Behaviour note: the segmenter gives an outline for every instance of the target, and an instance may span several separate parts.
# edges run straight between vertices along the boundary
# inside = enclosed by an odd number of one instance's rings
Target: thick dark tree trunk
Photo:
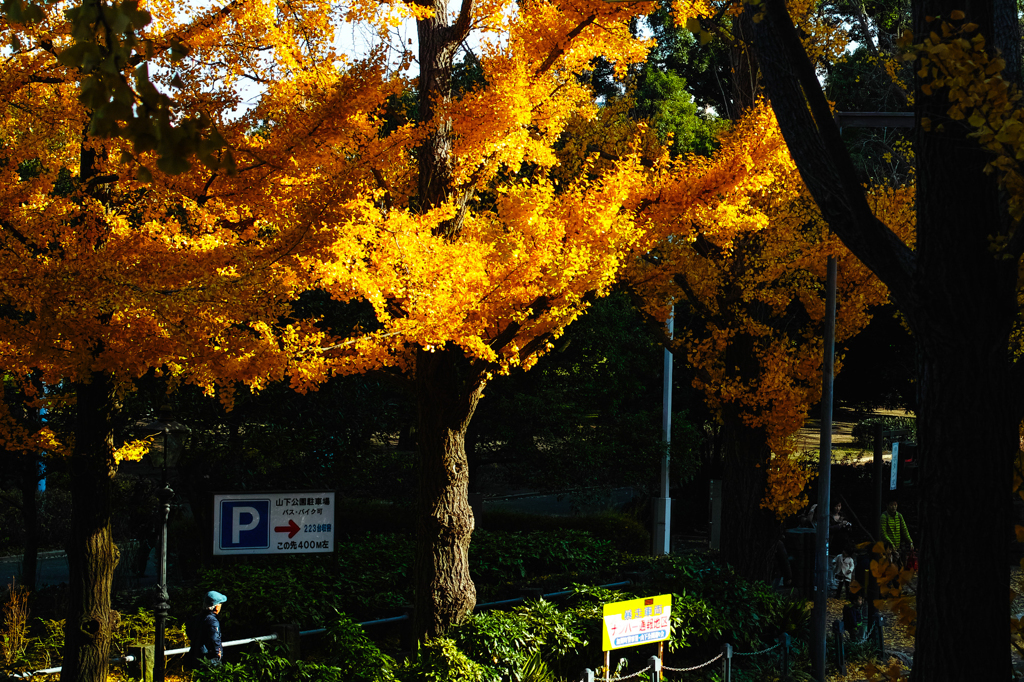
[[[950,134],[918,131],[918,229],[915,309],[904,311],[918,340],[919,434],[921,467],[920,572],[918,587],[918,623],[913,680],[1009,679],[1010,673],[1007,587],[1011,530],[1011,499],[1012,461],[1018,446],[1020,386],[1015,384],[1009,349],[1009,335],[1018,313],[1016,293],[1017,270],[1014,260],[1000,262],[988,248],[990,235],[999,234],[1007,216],[995,180],[981,170],[990,158],[981,147],[951,126]],[[920,116],[943,117],[951,104],[945,92],[929,98],[918,92],[917,101]]]
[[[465,433],[485,384],[483,376],[474,370],[458,348],[447,347],[433,352],[421,350],[417,354],[416,393],[418,406],[419,484],[417,521],[415,630],[419,640],[443,635],[449,627],[472,612],[476,603],[476,589],[470,576],[468,552],[475,521],[468,500],[469,469],[465,449]]]
[[[111,641],[111,584],[118,557],[111,533],[111,498],[112,480],[115,472],[113,426],[119,406],[111,378],[107,374],[93,373],[91,382],[76,384],[77,411],[74,452],[70,462],[72,506],[71,535],[66,548],[69,566],[69,602],[65,630],[65,644],[61,682],[106,682]]]
[[[1012,458],[1018,446],[1017,423],[1021,417],[1010,385],[1005,357],[978,357],[977,352],[945,352],[940,355],[925,347],[919,369],[920,405],[918,420],[921,498],[919,538],[920,568],[917,590],[918,619],[912,680],[919,681],[1010,679],[1008,577],[1012,532],[1010,482],[1012,478]]]
[[[768,580],[771,568],[771,551],[777,539],[778,526],[773,513],[760,507],[766,488],[767,481],[766,474],[770,452],[763,435],[746,427],[737,419],[729,419],[723,426],[725,477],[723,482],[722,555],[742,576],[752,580]]]
[[[758,57],[764,71],[772,104],[801,173],[825,216],[847,246],[885,282],[912,329],[918,345],[918,423],[921,511],[918,538],[920,565],[915,656],[912,678],[916,682],[1004,679],[1011,677],[1008,585],[1012,459],[1018,447],[1018,426],[1021,416],[1021,365],[1011,359],[1009,336],[1019,313],[1016,299],[1018,269],[1022,248],[1020,228],[1011,232],[996,180],[981,170],[989,159],[958,123],[948,120],[949,94],[940,89],[928,97],[919,89],[914,98],[919,122],[925,116],[933,121],[932,130],[917,129],[918,190],[916,251],[911,251],[871,214],[818,85],[781,0],[767,0],[765,20],[754,24]],[[950,17],[954,9],[962,9],[985,37],[1008,44],[1010,55],[1016,47],[1015,8],[1006,1],[957,3],[953,0],[914,0],[916,40],[928,35],[926,16]],[[991,236],[1010,236],[1005,258],[989,249]]]

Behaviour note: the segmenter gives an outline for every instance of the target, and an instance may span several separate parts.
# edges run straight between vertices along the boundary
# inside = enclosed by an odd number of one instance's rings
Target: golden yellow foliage
[[[805,423],[809,407],[820,399],[825,276],[827,256],[835,255],[838,261],[837,344],[851,337],[869,323],[872,308],[888,300],[886,288],[828,232],[826,226],[798,176],[768,108],[753,110],[721,139],[721,149],[709,159],[686,159],[686,167],[705,169],[715,188],[726,187],[731,194],[725,203],[701,204],[701,175],[682,186],[664,182],[660,201],[642,214],[652,222],[650,254],[633,261],[625,277],[644,300],[646,312],[657,319],[666,320],[672,305],[679,323],[673,346],[698,371],[694,382],[722,421],[730,417],[761,436],[774,455],[767,461],[751,462],[767,469],[770,484],[761,505],[783,518],[804,506],[803,490],[809,475],[787,456],[792,452],[792,435]],[[909,244],[914,240],[913,187],[895,188],[875,187],[868,191],[875,211]],[[687,197],[689,210],[674,208],[672,197]]]
[[[926,95],[943,92],[950,102],[946,120],[921,120],[926,130],[941,130],[950,125],[967,125],[968,135],[994,155],[985,168],[986,173],[996,173],[1000,184],[1008,193],[1009,212],[1017,224],[1024,215],[1024,182],[1019,165],[1020,151],[1024,142],[1024,110],[1020,109],[1021,92],[1002,74],[1006,66],[1004,59],[987,49],[987,41],[978,31],[978,26],[967,21],[963,12],[953,11],[948,19],[929,18],[932,29],[923,41],[915,44],[912,32],[906,31],[901,40],[905,59],[916,62],[921,91]],[[1006,245],[1007,235],[992,235],[991,250],[998,255]]]

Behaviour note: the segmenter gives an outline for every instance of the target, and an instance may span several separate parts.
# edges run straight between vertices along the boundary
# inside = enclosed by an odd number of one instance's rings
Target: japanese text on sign
[[[671,630],[671,595],[669,594],[603,605],[604,630],[603,635],[603,650],[606,651],[653,642],[662,641],[669,638]]]
[[[334,548],[334,492],[266,492],[260,493],[214,495],[214,555],[332,552]]]

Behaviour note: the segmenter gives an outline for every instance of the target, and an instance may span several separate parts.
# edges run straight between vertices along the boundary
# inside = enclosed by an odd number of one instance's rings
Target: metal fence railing
[[[476,605],[476,611],[486,610],[507,607],[522,603],[531,597],[524,596],[516,598]],[[407,613],[402,615],[358,623],[362,628],[396,623],[411,620],[411,615]],[[279,635],[275,633],[267,635],[223,642],[222,647],[229,647],[264,641],[271,641],[279,639]],[[14,678],[30,678],[38,675],[60,673],[62,667],[55,667],[14,674]],[[136,656],[128,655],[122,657],[112,658],[109,663],[116,664],[132,663],[138,660]],[[570,595],[572,591],[563,591],[537,595],[546,599],[556,599]],[[300,631],[297,635],[304,636],[322,634],[326,632],[326,627]],[[188,653],[189,647],[165,650],[163,655],[168,656]],[[629,586],[632,581],[623,581],[599,586],[610,589]]]
[[[732,661],[735,656],[756,656],[768,654],[781,648],[780,669],[780,677],[784,680],[789,679],[789,651],[791,642],[789,634],[782,634],[774,646],[759,651],[749,652],[737,652],[730,643],[722,644],[722,651],[716,656],[702,663],[690,667],[678,668],[668,666],[657,656],[651,656],[648,660],[648,665],[643,669],[627,675],[612,674],[609,668],[605,668],[604,677],[595,677],[595,671],[589,668],[584,670],[581,676],[581,682],[620,682],[650,671],[650,682],[666,682],[668,677],[665,672],[680,673],[692,672],[722,661],[722,682],[732,682]]]

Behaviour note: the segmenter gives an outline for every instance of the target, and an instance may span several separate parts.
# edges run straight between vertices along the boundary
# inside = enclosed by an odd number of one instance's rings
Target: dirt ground
[[[870,462],[874,456],[870,450],[860,451],[855,447],[852,431],[857,422],[870,416],[907,416],[903,410],[876,410],[869,414],[837,409],[833,416],[832,439],[835,463],[858,464]],[[882,662],[885,668],[896,664],[908,672],[914,649],[914,639],[905,625],[899,623],[897,617],[886,609],[882,609],[883,623],[883,639],[888,660]],[[797,435],[797,451],[816,451],[820,445],[820,419],[809,419]],[[865,662],[851,662],[847,662],[847,672],[845,676],[836,674],[828,676],[828,682],[860,682],[868,679]],[[827,607],[830,621],[841,618],[844,601],[840,599],[829,599]],[[891,453],[887,451],[882,453],[884,461],[891,461]]]
[[[874,416],[910,416],[903,410],[888,410],[876,409],[869,413],[859,412],[843,409],[836,409],[833,415],[832,434],[832,441],[834,449],[842,450],[844,454],[844,463],[859,463],[871,461],[873,455],[870,449],[856,456],[847,462],[847,458],[854,442],[852,431],[857,422],[863,419]],[[797,433],[797,451],[818,450],[820,443],[820,434],[821,422],[820,417],[806,420],[804,427]],[[891,453],[883,452],[883,459],[888,462],[891,458]]]

